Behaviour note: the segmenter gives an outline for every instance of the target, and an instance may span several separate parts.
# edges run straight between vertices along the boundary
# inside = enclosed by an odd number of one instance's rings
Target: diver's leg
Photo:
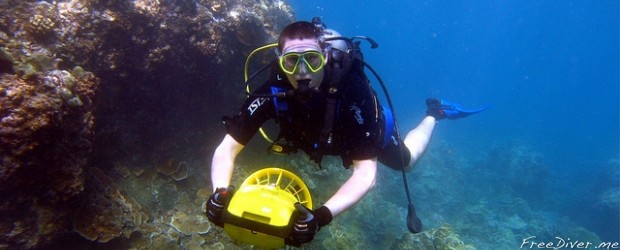
[[[426,149],[430,141],[430,139],[436,123],[436,119],[431,116],[426,116],[418,126],[410,131],[409,131],[404,140],[404,143],[408,149],[410,153],[410,161],[407,168],[410,168],[419,159]]]
[[[402,140],[396,141],[396,137],[395,130],[386,146],[379,151],[378,156],[378,161],[391,168],[392,169],[399,171],[403,168],[408,171],[411,154],[408,149]]]

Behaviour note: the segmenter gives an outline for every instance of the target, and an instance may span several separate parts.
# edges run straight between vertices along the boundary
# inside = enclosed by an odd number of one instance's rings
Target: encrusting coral
[[[174,228],[181,233],[185,235],[202,234],[208,233],[211,227],[206,216],[202,215],[188,215],[183,212],[179,211],[171,218],[170,225]]]
[[[129,238],[132,233],[148,219],[147,215],[141,211],[142,207],[139,203],[119,190],[115,188],[111,178],[106,175],[100,170],[93,168],[88,172],[92,173],[89,192],[87,197],[77,210],[73,223],[75,231],[85,238],[90,240],[104,243],[121,236]]]
[[[450,225],[444,224],[438,228],[426,230],[417,234],[406,233],[402,235],[401,239],[395,242],[389,249],[409,249],[430,250],[435,249],[440,250],[475,250],[476,248],[470,245],[465,244],[460,238],[459,235],[454,233]]]

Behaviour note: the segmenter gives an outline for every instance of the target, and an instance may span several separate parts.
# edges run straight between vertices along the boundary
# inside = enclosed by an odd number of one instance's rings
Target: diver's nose
[[[304,62],[303,60],[299,62],[299,67],[298,74],[302,74],[300,75],[307,74],[309,72],[308,65],[307,67],[305,60]]]

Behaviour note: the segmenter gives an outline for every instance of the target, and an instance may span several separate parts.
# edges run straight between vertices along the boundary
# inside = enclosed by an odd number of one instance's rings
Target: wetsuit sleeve
[[[274,104],[270,97],[254,97],[250,96],[242,106],[237,114],[231,117],[223,117],[223,122],[227,130],[227,133],[233,137],[238,142],[243,145],[246,145],[259,129],[266,121],[275,117]],[[253,93],[260,94],[271,94],[268,84],[264,84]]]

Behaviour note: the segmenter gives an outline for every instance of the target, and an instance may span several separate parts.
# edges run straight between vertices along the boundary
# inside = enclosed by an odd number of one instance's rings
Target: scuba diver
[[[292,229],[287,244],[298,246],[311,241],[319,229],[327,225],[337,216],[357,203],[375,184],[378,161],[395,170],[407,172],[426,149],[437,121],[447,118],[455,120],[486,109],[464,110],[457,105],[437,99],[428,99],[426,103],[428,107],[426,114],[421,123],[401,139],[390,109],[381,106],[363,69],[368,66],[363,60],[358,41],[341,37],[334,31],[326,28],[317,17],[313,22],[299,21],[286,26],[278,38],[277,49],[278,58],[271,63],[268,80],[251,93],[236,115],[223,118],[227,133],[215,151],[211,162],[211,179],[214,192],[207,202],[207,216],[214,224],[222,226],[222,214],[235,191],[230,185],[235,158],[265,122],[273,118],[280,125],[280,134],[271,146],[281,152],[301,150],[320,166],[323,155],[336,155],[341,157],[344,167],[353,169],[352,174],[324,204],[303,217],[293,218]],[[367,40],[375,47],[376,43],[367,37],[354,37],[363,40]],[[419,232],[419,219],[411,224]]]

